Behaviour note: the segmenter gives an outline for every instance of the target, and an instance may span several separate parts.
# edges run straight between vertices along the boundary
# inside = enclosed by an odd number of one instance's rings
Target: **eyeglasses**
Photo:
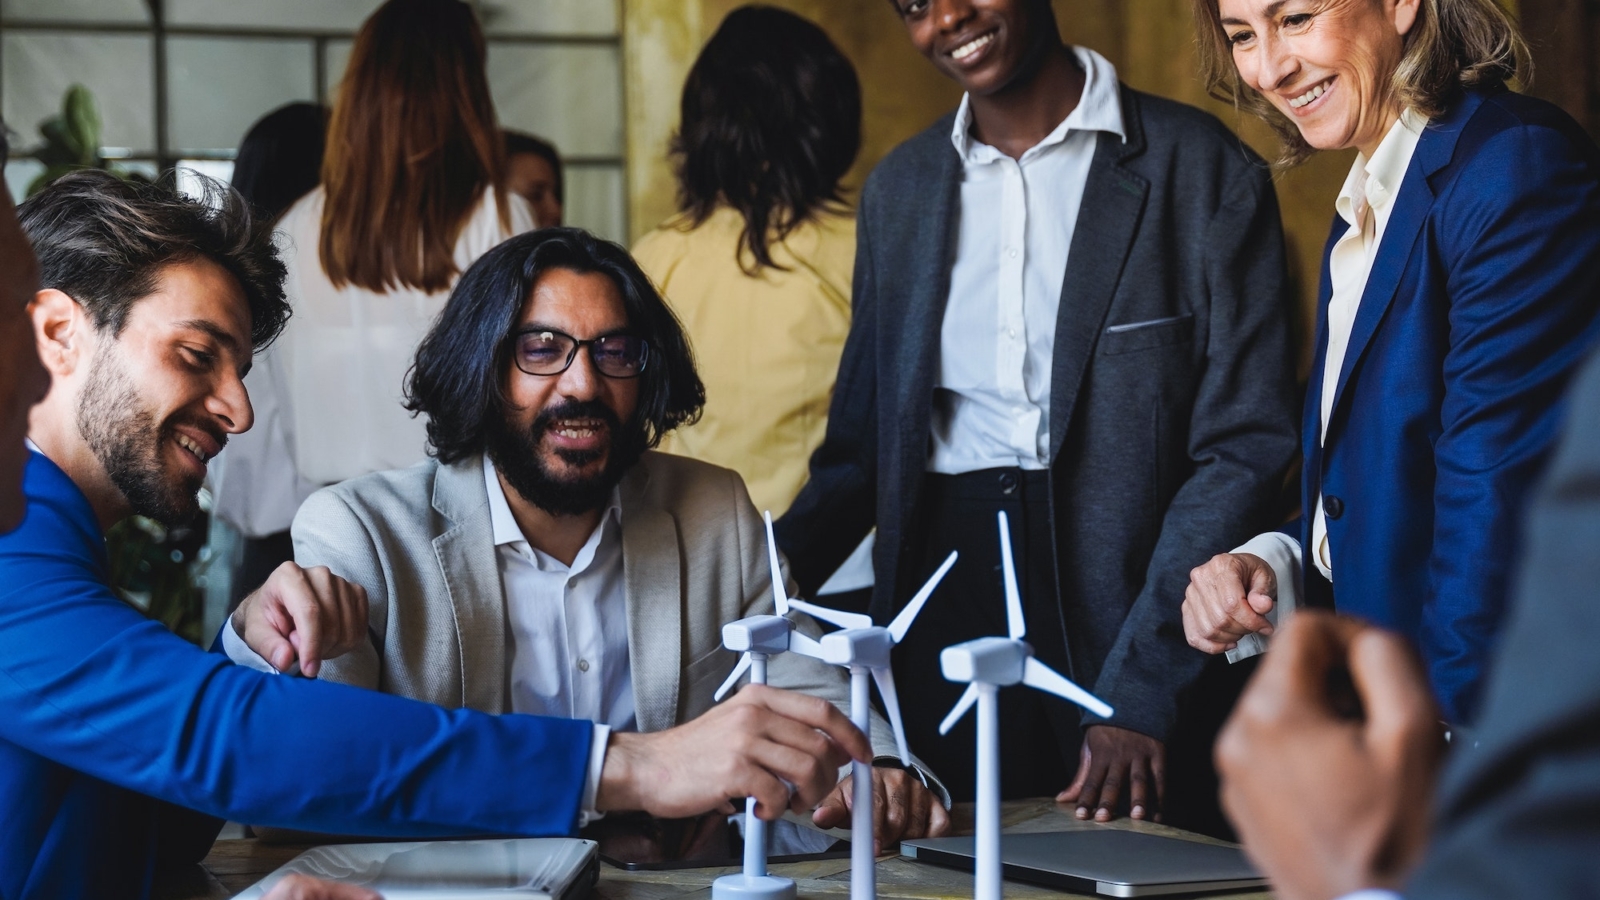
[[[587,348],[591,363],[600,374],[609,378],[626,379],[638,377],[645,369],[648,359],[648,346],[644,339],[633,335],[621,334],[606,335],[588,340],[580,340],[561,332],[539,327],[515,333],[512,337],[513,359],[519,370],[537,376],[552,376],[562,374],[570,367],[580,348]]]

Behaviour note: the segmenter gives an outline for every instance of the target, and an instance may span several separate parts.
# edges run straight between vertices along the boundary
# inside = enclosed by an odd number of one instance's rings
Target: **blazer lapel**
[[[1429,122],[1421,135],[1367,279],[1340,371],[1332,411],[1337,413],[1350,377],[1394,299],[1417,243],[1417,237],[1431,209],[1435,196],[1430,179],[1450,162],[1463,126],[1482,102],[1482,95],[1469,91],[1457,98],[1452,108],[1436,122]],[[1334,417],[1330,414],[1330,429]]]
[[[926,164],[929,186],[943,186],[907,195],[904,209],[892,217],[897,226],[883,246],[896,248],[896,255],[880,268],[880,277],[908,282],[903,290],[879,287],[879,296],[899,301],[897,306],[878,310],[878,373],[894,373],[896,380],[892,389],[900,455],[898,473],[883,473],[891,478],[898,474],[897,496],[901,501],[895,511],[900,534],[907,528],[926,468],[933,390],[937,374],[943,320],[949,299],[951,276],[959,238],[959,202],[963,173],[960,157],[949,141],[942,141]],[[897,565],[878,571],[882,585],[874,589],[874,597],[889,602],[898,597]],[[895,539],[882,527],[877,538],[881,543]],[[899,560],[899,547],[890,547],[891,558]],[[890,323],[904,323],[896,329]]]
[[[1143,151],[1144,139],[1137,97],[1124,87],[1121,92],[1126,141],[1111,133],[1100,133],[1087,179],[1078,222],[1072,240],[1057,319],[1053,356],[1050,401],[1050,449],[1052,462],[1060,452],[1084,376],[1136,234],[1149,190],[1148,180],[1122,167],[1123,161]]]
[[[660,731],[675,724],[679,701],[683,641],[682,618],[684,580],[681,559],[682,550],[674,518],[647,499],[648,472],[645,464],[638,464],[624,478],[620,487],[625,598],[628,621],[629,658],[638,729],[642,732]]]
[[[433,498],[434,509],[452,524],[432,542],[456,619],[462,706],[489,711],[510,712],[506,654],[506,616],[504,592],[500,577],[481,459],[477,456],[437,469]]]

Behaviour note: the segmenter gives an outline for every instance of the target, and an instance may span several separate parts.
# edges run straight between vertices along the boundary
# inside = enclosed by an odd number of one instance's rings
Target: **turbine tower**
[[[787,615],[791,606],[786,590],[774,537],[771,514],[768,510],[764,515],[774,603],[778,615],[756,615],[725,624],[722,630],[724,648],[743,654],[736,666],[714,695],[719,702],[748,670],[751,684],[766,684],[768,663],[770,656],[789,651],[820,659],[823,653],[817,641],[797,630]],[[712,887],[713,900],[794,900],[796,891],[793,879],[770,875],[767,871],[767,824],[755,814],[755,797],[746,800],[743,868],[741,872],[716,878]]]
[[[1034,658],[1032,647],[1023,640],[1026,628],[1015,572],[1007,516],[1002,510],[998,517],[1009,638],[985,637],[944,648],[940,658],[942,672],[948,681],[968,683],[968,687],[939,728],[945,735],[976,702],[978,708],[976,773],[977,777],[975,900],[1001,900],[1000,808],[997,697],[999,688],[1020,683],[1061,697],[1103,717],[1111,717],[1113,708]]]
[[[958,554],[954,550],[887,627],[876,626],[870,616],[825,608],[798,599],[789,601],[790,606],[841,628],[820,638],[821,660],[850,669],[851,676],[851,719],[860,731],[870,735],[869,677],[876,682],[894,733],[901,762],[909,768],[911,764],[890,663],[891,651],[903,638],[935,588],[956,561]],[[870,763],[852,763],[852,855],[851,900],[875,900],[873,792]]]

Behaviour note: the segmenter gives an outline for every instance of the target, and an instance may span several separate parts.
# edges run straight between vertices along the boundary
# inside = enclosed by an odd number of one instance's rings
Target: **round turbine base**
[[[750,876],[743,873],[736,873],[717,878],[712,884],[712,900],[796,900],[796,886],[792,879],[769,875],[763,876]]]

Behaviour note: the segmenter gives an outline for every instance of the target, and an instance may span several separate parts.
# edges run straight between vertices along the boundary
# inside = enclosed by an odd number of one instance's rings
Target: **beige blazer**
[[[297,512],[292,530],[296,559],[303,567],[322,565],[368,590],[372,642],[323,666],[321,678],[435,703],[496,713],[510,712],[508,622],[480,456],[446,466],[432,460],[406,469],[371,474],[317,491]],[[737,472],[682,457],[648,451],[620,483],[622,534],[631,677],[640,731],[658,731],[696,718],[714,704],[713,693],[738,660],[721,646],[721,625],[750,615],[773,612],[764,527]],[[782,654],[769,663],[769,684],[828,698],[842,709],[848,709],[848,676],[843,669],[794,654]],[[874,711],[871,739],[879,756],[896,755],[892,732]],[[815,637],[820,631],[812,620],[796,613],[801,629]],[[784,570],[791,596],[796,589]]]

